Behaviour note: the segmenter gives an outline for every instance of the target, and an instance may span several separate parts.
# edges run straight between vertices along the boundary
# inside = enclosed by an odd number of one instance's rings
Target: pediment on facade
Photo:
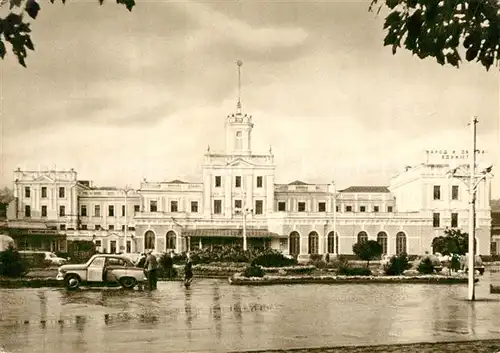
[[[40,175],[33,180],[36,182],[47,182],[52,183],[56,180],[46,175]]]
[[[227,166],[230,167],[252,167],[256,165],[254,164],[242,159],[243,158],[237,158],[227,163]]]

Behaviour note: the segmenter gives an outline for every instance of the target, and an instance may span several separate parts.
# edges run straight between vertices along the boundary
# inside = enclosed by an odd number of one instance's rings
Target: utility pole
[[[128,221],[128,192],[132,191],[132,190],[127,184],[123,190],[125,194],[125,199],[124,214],[125,220],[124,231],[124,235],[125,253],[128,253],[127,244]],[[132,251],[132,245],[130,250]]]
[[[473,301],[475,300],[475,251],[474,247],[475,239],[475,210],[476,188],[475,183],[476,175],[475,177],[476,153],[476,124],[478,123],[478,119],[474,117],[471,122],[472,146],[472,155],[470,156],[469,179],[469,194],[470,198],[469,203],[469,223],[468,246],[468,300]]]

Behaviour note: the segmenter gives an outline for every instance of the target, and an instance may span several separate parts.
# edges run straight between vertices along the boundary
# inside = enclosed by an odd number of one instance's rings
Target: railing
[[[301,185],[289,185],[277,184],[279,185],[275,185],[275,187],[274,191],[277,192],[329,192],[329,185],[325,184],[321,184]]]

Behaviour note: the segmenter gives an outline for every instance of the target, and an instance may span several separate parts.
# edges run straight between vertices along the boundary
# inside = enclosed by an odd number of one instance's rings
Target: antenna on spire
[[[240,60],[238,60],[236,64],[237,64],[238,68],[238,93],[237,110],[237,114],[241,114],[241,67],[243,64],[244,63]]]

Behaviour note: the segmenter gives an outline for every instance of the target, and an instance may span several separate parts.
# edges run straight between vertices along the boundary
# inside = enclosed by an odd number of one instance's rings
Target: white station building
[[[77,171],[29,171],[17,169],[14,173],[14,199],[8,207],[8,227],[18,247],[54,250],[65,250],[68,241],[79,240],[93,241],[101,252],[142,252],[147,249],[180,252],[219,244],[242,243],[244,222],[249,247],[268,247],[305,258],[312,254],[352,254],[352,245],[363,239],[372,239],[381,243],[386,254],[421,254],[432,251],[431,243],[434,238],[443,235],[445,228],[457,228],[468,232],[469,196],[467,185],[460,180],[448,176],[450,158],[464,158],[454,151],[427,151],[441,156],[440,160],[409,167],[391,179],[388,186],[353,186],[338,191],[333,184],[310,184],[299,180],[284,184],[277,184],[275,178],[275,160],[271,150],[264,154],[254,154],[252,148],[253,117],[242,113],[239,101],[236,112],[225,119],[226,145],[224,153],[205,152],[201,181],[195,183],[176,180],[165,182],[142,181],[138,190],[94,187],[91,182],[78,180]],[[490,179],[486,178],[478,187],[476,207],[476,231],[477,253],[490,254],[491,230],[490,195]]]

